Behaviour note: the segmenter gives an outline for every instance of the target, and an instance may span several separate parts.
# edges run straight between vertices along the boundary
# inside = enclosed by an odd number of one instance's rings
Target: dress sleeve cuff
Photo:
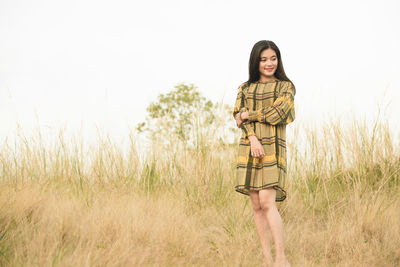
[[[256,111],[249,110],[249,116],[248,120],[251,121],[255,121],[262,122],[262,114],[261,110],[254,110]]]

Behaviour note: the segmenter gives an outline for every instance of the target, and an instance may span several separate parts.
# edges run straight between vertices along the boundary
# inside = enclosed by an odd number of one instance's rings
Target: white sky
[[[400,121],[395,115],[400,113],[400,85],[398,80],[400,72],[399,1],[230,1],[226,0],[180,1],[176,0],[132,1],[71,0],[67,1],[43,0],[29,1],[1,0],[0,6],[0,138],[13,135],[17,121],[27,133],[36,125],[57,129],[63,126],[72,131],[81,130],[84,137],[93,138],[96,124],[115,136],[123,136],[139,122],[144,120],[146,107],[161,93],[165,93],[181,82],[195,84],[206,97],[233,105],[239,84],[248,79],[248,60],[252,46],[259,40],[273,40],[281,50],[286,75],[297,85],[296,108],[297,121],[319,122],[326,116],[335,117],[348,115],[351,110],[357,116],[375,116],[378,103],[392,103],[388,116],[396,126]]]

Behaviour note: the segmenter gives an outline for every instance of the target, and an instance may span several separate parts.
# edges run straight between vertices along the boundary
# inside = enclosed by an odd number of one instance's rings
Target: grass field
[[[186,148],[178,141],[167,147],[154,143],[143,156],[138,153],[134,135],[129,135],[130,145],[127,149],[107,138],[99,139],[97,145],[86,149],[80,139],[66,139],[61,132],[57,143],[45,146],[39,134],[29,137],[19,136],[17,143],[2,142],[0,154],[0,265],[5,266],[261,266],[263,259],[253,220],[251,203],[247,197],[234,191],[237,144],[225,144],[208,138],[195,148]],[[371,126],[359,119],[344,127],[337,119],[318,127],[301,128],[299,124],[293,123],[292,135],[288,136],[289,175],[288,196],[284,202],[277,204],[283,220],[286,256],[293,266],[400,266],[400,152],[398,141],[385,122],[379,120]]]

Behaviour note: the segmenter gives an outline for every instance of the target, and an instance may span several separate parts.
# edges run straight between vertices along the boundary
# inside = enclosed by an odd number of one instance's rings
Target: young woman
[[[275,202],[283,201],[286,197],[286,173],[287,169],[286,150],[286,125],[295,119],[294,98],[296,91],[294,84],[287,78],[282,63],[280,51],[273,41],[261,40],[254,45],[250,55],[249,66],[249,79],[240,85],[233,113],[238,127],[242,129],[242,134],[239,145],[236,172],[237,184],[234,189],[240,193],[250,196],[254,213],[255,224],[267,266],[272,265],[272,258],[270,248],[270,239],[271,233],[275,248],[274,266],[290,267],[284,253],[283,230],[282,220]]]

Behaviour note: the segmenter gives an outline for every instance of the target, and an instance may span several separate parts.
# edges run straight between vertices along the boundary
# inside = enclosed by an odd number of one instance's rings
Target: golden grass
[[[128,150],[106,138],[98,140],[98,146],[87,148],[78,139],[66,140],[61,130],[58,142],[45,147],[39,135],[31,137],[20,136],[15,144],[2,143],[0,155],[1,172],[0,189],[0,265],[13,266],[261,266],[263,259],[253,221],[251,204],[249,198],[234,191],[234,177],[237,143],[230,145],[204,138],[200,146],[195,149],[185,148],[179,143],[162,148],[156,143],[149,147],[143,159],[137,151],[133,134],[129,136],[130,144]],[[355,120],[353,124],[344,127],[339,121],[332,121],[320,127],[304,127],[294,123],[288,135],[289,175],[288,199],[278,205],[284,224],[285,247],[287,256],[293,266],[400,266],[400,151],[387,124],[381,121],[369,126],[365,121]]]

